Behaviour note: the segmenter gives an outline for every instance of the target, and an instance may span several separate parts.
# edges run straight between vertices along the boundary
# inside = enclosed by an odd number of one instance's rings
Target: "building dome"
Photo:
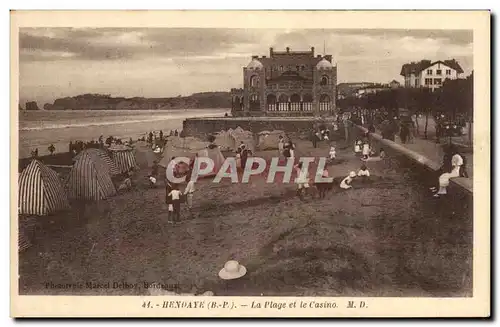
[[[316,66],[316,69],[329,69],[333,68],[333,66],[329,61],[324,58],[321,61],[320,60]]]
[[[250,69],[262,69],[263,67],[262,63],[258,60],[256,59],[252,59],[252,61],[248,64],[247,68]]]

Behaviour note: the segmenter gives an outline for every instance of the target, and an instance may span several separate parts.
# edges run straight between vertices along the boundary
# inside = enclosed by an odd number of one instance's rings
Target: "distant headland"
[[[101,94],[86,94],[70,97],[56,99],[53,104],[45,103],[41,109],[35,101],[26,102],[24,107],[19,103],[19,110],[121,110],[152,110],[179,109],[200,109],[231,108],[231,96],[230,92],[203,92],[201,93],[195,93],[189,96],[182,96],[163,98],[151,98],[135,97],[131,98],[119,97],[113,97],[109,95]]]

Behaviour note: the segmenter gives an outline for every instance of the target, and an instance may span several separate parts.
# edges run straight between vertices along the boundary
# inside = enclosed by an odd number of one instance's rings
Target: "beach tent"
[[[199,175],[199,177],[205,177],[212,176],[216,175],[218,171],[223,164],[225,160],[225,158],[218,146],[213,148],[206,147],[197,151],[174,147],[171,145],[166,147],[163,158],[159,163],[159,165],[165,168],[167,167],[173,157],[185,157],[193,159],[197,156],[200,157],[204,157],[212,159],[214,163],[214,169],[210,172],[206,174]]]
[[[96,201],[108,198],[116,194],[116,190],[111,179],[111,177],[102,161],[95,160],[95,157],[87,153],[83,153],[73,166],[68,179],[69,197],[72,199]]]
[[[215,144],[219,145],[221,149],[221,150],[226,151],[231,150],[235,150],[235,146],[234,141],[229,131],[222,131],[215,134]]]
[[[89,148],[82,151],[76,156],[72,160],[76,162],[82,154],[86,153],[92,157],[93,157],[95,161],[102,161],[108,172],[112,177],[121,173],[117,166],[114,162],[106,152],[105,150],[97,149],[93,148]]]
[[[252,132],[243,130],[242,128],[238,126],[235,130],[232,131],[230,135],[233,140],[233,142],[236,149],[241,143],[242,142],[246,145],[247,149],[248,149],[255,153],[255,143],[254,139],[253,134]]]
[[[121,173],[128,172],[131,168],[135,168],[137,165],[134,155],[131,148],[127,146],[123,145],[111,145],[108,149],[114,162],[118,168]]]
[[[270,132],[268,131],[263,131],[258,134],[258,143],[257,147],[261,150],[265,150],[278,149],[279,136],[281,135],[281,136],[285,137],[285,135],[284,131],[279,130],[275,130]]]
[[[196,152],[183,148],[175,146],[168,142],[164,149],[162,158],[161,159],[158,164],[160,166],[164,168],[166,168],[170,162],[173,156],[174,157],[185,157],[192,158],[194,157]]]
[[[62,210],[69,209],[69,203],[64,189],[57,173],[34,158],[27,167],[22,172],[19,176],[18,203],[19,215],[34,215],[41,216],[50,214]]]
[[[219,169],[221,168],[225,160],[225,158],[220,149],[221,148],[217,146],[217,147],[210,148],[208,147],[197,152],[198,157],[206,157],[211,159],[214,163],[214,166],[213,171],[203,175],[199,175],[199,177],[203,177],[214,176],[218,173]]]
[[[147,168],[152,166],[154,161],[159,159],[160,158],[160,154],[155,154],[149,145],[145,142],[140,141],[136,143],[136,145],[133,150],[133,154],[136,160],[137,165],[141,168]]]
[[[31,246],[32,244],[31,240],[35,229],[37,216],[20,216],[18,223],[18,252],[22,252]]]

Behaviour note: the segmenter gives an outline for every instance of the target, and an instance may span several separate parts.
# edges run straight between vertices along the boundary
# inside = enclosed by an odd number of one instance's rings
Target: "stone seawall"
[[[316,121],[313,117],[292,117],[288,118],[282,117],[229,117],[227,118],[189,118],[183,121],[183,131],[186,135],[200,138],[204,138],[208,135],[223,130],[234,129],[238,127],[257,133],[263,131],[282,130],[292,137],[303,137],[309,135],[313,126]]]
[[[402,145],[386,139],[383,139],[381,135],[373,133],[370,133],[370,139],[372,143],[377,150],[382,147],[388,156],[396,158],[398,161],[405,162],[421,170],[423,175],[437,178],[439,176],[434,176],[439,169],[441,165],[414,151],[408,149]],[[472,179],[459,177],[457,178],[450,179],[450,184],[448,188],[448,193],[452,195],[468,201],[472,201],[473,191]],[[355,130],[353,134],[363,134],[367,132],[367,128],[355,125]],[[422,181],[426,180],[426,177],[423,177]]]

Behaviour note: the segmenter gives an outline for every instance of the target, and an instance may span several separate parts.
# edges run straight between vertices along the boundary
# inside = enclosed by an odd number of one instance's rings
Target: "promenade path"
[[[443,139],[439,144],[434,141],[436,140],[422,139],[417,136],[409,143],[403,144],[400,139],[398,134],[396,135],[395,142],[401,145],[426,157],[440,166],[442,163],[444,153],[443,149],[443,145],[448,143],[448,139]],[[461,151],[461,155],[465,158],[467,172],[470,180],[470,184],[472,185],[473,177],[473,153],[471,149],[467,151]],[[376,133],[380,135],[381,133],[379,129],[376,129]]]

